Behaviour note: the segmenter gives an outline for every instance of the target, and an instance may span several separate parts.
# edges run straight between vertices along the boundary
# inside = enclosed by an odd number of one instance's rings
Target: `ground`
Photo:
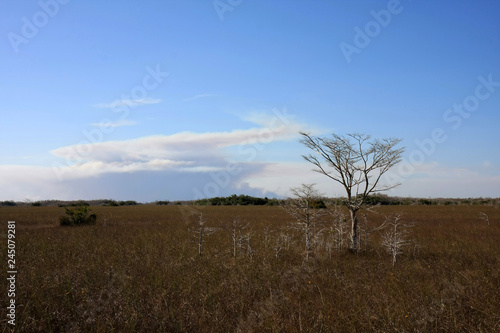
[[[96,226],[60,227],[57,220],[64,214],[64,207],[0,207],[2,258],[7,264],[7,221],[16,221],[16,329],[20,332],[48,331],[97,332],[121,331],[260,332],[395,332],[434,331],[491,332],[500,330],[500,279],[499,275],[500,231],[500,208],[493,206],[467,205],[453,206],[388,206],[377,209],[375,213],[365,211],[366,219],[360,252],[356,254],[339,245],[335,230],[326,225],[308,261],[304,260],[303,238],[299,231],[288,229],[293,220],[279,207],[255,206],[220,207],[139,205],[116,207],[91,207],[97,218]],[[394,268],[390,256],[380,244],[383,231],[367,232],[380,225],[386,216],[402,210],[405,221],[416,223],[411,229],[410,241]],[[200,212],[206,220],[204,227],[218,228],[213,234],[204,236],[202,256],[199,255],[199,226]],[[9,328],[6,305],[10,300],[4,287],[1,320],[3,328]],[[240,220],[235,258],[232,228],[235,217]],[[0,276],[5,281],[8,271],[4,268]]]

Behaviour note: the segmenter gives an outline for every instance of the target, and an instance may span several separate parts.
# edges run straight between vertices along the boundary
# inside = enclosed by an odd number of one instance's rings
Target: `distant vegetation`
[[[398,197],[394,197],[378,194],[380,195],[372,195],[367,197],[366,202],[367,206],[378,205],[451,205],[492,205],[496,206],[500,205],[500,198],[426,198]],[[342,202],[343,198],[338,198],[334,199],[330,199],[327,201],[339,206]]]
[[[381,194],[368,196],[366,202],[367,206],[378,205],[422,205],[426,206],[437,205],[479,205],[500,206],[500,198],[423,198],[401,197],[393,197]],[[251,197],[243,194],[239,195],[234,194],[230,196],[209,198],[192,201],[156,201],[145,205],[197,205],[220,206],[244,206],[251,205],[258,206],[262,205],[273,206],[283,203],[285,199]],[[133,200],[119,201],[107,199],[85,201],[81,200],[75,201],[47,200],[25,203],[27,202],[17,202],[10,200],[4,201],[0,201],[0,207],[27,206],[37,207],[41,206],[78,207],[82,205],[93,206],[121,206],[144,205]],[[321,199],[326,206],[337,205],[342,205],[344,198],[325,198]]]
[[[246,195],[238,195],[234,194],[227,197],[216,197],[207,199],[203,199],[195,201],[194,204],[197,205],[225,206],[246,206],[253,205],[257,206],[268,205],[278,205],[281,200],[275,199],[268,199],[267,197],[263,198],[254,197]]]
[[[28,200],[23,202],[16,202],[11,200],[5,201],[0,201],[0,207],[5,206],[25,206],[38,207],[42,206],[47,207],[69,207],[92,206],[122,206],[141,205],[136,201],[130,200],[122,201],[118,201],[110,199],[100,199],[96,200],[78,200],[74,201],[52,200],[45,200],[37,201],[33,202]]]
[[[84,201],[80,201],[82,200],[76,202],[72,202],[66,205],[60,205],[61,207],[66,206],[78,207],[83,206],[90,206],[90,204]]]

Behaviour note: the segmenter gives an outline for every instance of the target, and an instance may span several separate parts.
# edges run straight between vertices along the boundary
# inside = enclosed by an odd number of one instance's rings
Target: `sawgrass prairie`
[[[16,285],[16,330],[20,332],[57,331],[86,332],[182,332],[414,332],[459,332],[491,332],[500,330],[500,209],[495,206],[467,205],[451,206],[382,206],[374,212],[366,212],[365,233],[361,232],[361,252],[351,253],[338,243],[325,245],[334,232],[326,225],[308,260],[304,260],[303,234],[288,227],[294,222],[280,207],[256,206],[233,206],[227,207],[138,205],[117,207],[90,207],[97,216],[96,226],[60,227],[58,218],[64,214],[64,207],[0,207],[2,230],[2,260],[7,262],[7,221],[16,221],[16,265],[18,271]],[[403,220],[414,223],[410,231],[408,244],[393,267],[390,254],[380,244],[384,230],[368,232],[383,223],[386,215],[403,211]],[[198,223],[201,212],[206,221],[205,227],[218,229],[203,238],[203,253],[199,255]],[[238,240],[234,242],[231,227],[235,219],[239,219]],[[0,311],[3,330],[7,331],[6,305]],[[0,275],[5,282],[7,272],[5,268]],[[4,292],[4,305],[9,300]]]

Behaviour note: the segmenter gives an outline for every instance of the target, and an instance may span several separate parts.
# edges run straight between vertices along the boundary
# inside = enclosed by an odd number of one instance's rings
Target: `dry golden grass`
[[[276,237],[291,220],[279,207],[225,207],[131,206],[127,207],[91,207],[98,217],[97,226],[59,227],[58,218],[65,213],[63,208],[41,207],[1,207],[2,257],[5,263],[7,220],[15,220],[17,227],[17,308],[16,329],[20,332],[113,332],[182,332],[357,332],[362,331],[385,332],[500,332],[500,280],[499,276],[500,232],[500,208],[490,206],[421,206],[383,207],[376,213],[367,213],[368,224],[377,227],[384,219],[384,215],[400,210],[405,212],[404,219],[417,222],[412,232],[417,243],[407,249],[393,269],[390,257],[379,244],[380,232],[373,233],[362,253],[334,252],[331,257],[321,248],[304,264],[302,235],[287,231],[292,237],[288,248],[283,247],[276,259],[274,246]],[[253,232],[250,242],[254,256],[249,256],[244,245],[237,257],[233,258],[232,240],[228,233],[219,231],[205,239],[202,257],[198,256],[196,239],[189,229],[195,226],[201,211],[209,226],[228,225],[236,217],[249,224]],[[2,305],[1,316],[3,327],[7,331],[6,307]],[[488,215],[490,224],[480,218],[480,211]],[[0,276],[5,281],[5,268]],[[3,304],[8,300],[4,291]]]

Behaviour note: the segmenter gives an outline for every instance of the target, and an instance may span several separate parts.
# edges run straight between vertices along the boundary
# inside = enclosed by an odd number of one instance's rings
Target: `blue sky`
[[[239,193],[271,197],[288,195],[289,188],[305,183],[317,183],[320,191],[329,196],[341,196],[343,191],[325,177],[318,174],[300,156],[309,152],[298,142],[300,130],[321,136],[362,132],[377,138],[399,137],[406,148],[404,160],[387,181],[402,182],[390,195],[433,197],[500,197],[500,2],[491,0],[469,1],[318,1],[211,0],[195,1],[89,1],[49,0],[16,2],[8,0],[0,2],[0,114],[0,200],[85,199],[109,198],[145,201],[185,199]]]

